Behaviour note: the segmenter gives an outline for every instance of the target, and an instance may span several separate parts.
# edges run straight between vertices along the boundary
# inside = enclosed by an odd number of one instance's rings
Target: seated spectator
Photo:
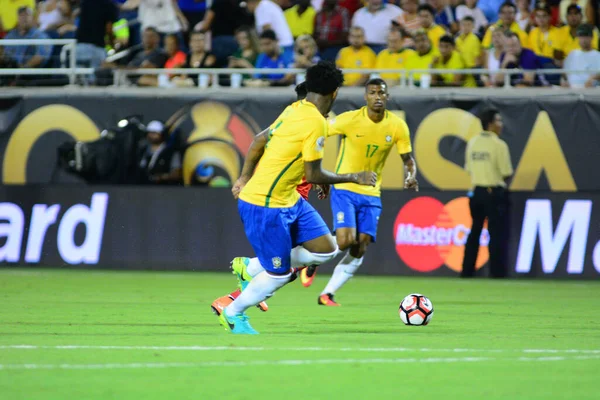
[[[465,16],[460,22],[460,32],[456,40],[456,48],[465,63],[465,68],[472,69],[482,65],[482,52],[480,40],[473,32],[475,25],[474,19],[470,16]]]
[[[253,24],[252,17],[245,8],[241,6],[239,0],[213,0],[211,7],[206,13],[203,21],[198,23],[193,30],[205,32],[210,31],[212,40],[211,47],[211,51],[216,56],[218,66],[226,65],[229,57],[237,50],[238,46],[235,37],[235,33],[240,27]]]
[[[531,9],[531,2],[528,0],[516,0],[516,6],[517,10],[515,18],[516,23],[517,23],[522,31],[528,33],[533,23]]]
[[[342,47],[346,44],[350,26],[350,16],[348,10],[337,5],[339,0],[324,0],[323,9],[315,16],[315,24],[314,35],[322,58],[329,61],[333,61]]]
[[[17,24],[17,18],[18,10],[24,7],[28,7],[32,10],[34,10],[36,6],[36,0],[0,0],[0,36],[7,33],[15,28]]]
[[[497,71],[500,67],[500,59],[504,51],[504,32],[501,28],[495,27],[491,27],[492,31],[492,47],[484,52],[483,59],[483,68],[492,71]],[[485,87],[492,87],[496,86],[495,72],[490,72],[489,75],[481,75],[480,77]]]
[[[320,59],[318,53],[318,49],[315,41],[312,36],[308,35],[302,35],[296,39],[295,44],[295,56],[293,66],[295,68],[304,68],[306,69],[318,63]]]
[[[275,32],[271,30],[265,30],[260,36],[260,48],[261,52],[257,59],[255,67],[259,69],[266,68],[289,68],[291,65],[293,60],[287,57],[286,54],[281,52]],[[258,81],[251,81],[249,86],[272,86],[287,85],[291,83],[285,74],[257,74],[253,77]]]
[[[456,21],[455,12],[448,4],[448,0],[428,0],[427,3],[433,7],[435,13],[434,16],[434,22],[438,25],[449,31],[451,33],[456,33],[458,30],[458,24]]]
[[[305,34],[312,35],[314,31],[314,26],[316,14],[315,10],[311,5],[310,0],[299,0],[298,3],[284,12],[285,17],[293,37],[296,38]]]
[[[137,52],[128,64],[129,67],[134,68],[163,68],[168,58],[167,54],[160,48],[160,36],[157,30],[152,27],[148,27],[143,31],[142,44],[143,49]]]
[[[407,59],[415,53],[414,50],[403,48],[403,37],[401,32],[397,30],[392,30],[388,35],[388,46],[377,55],[375,68],[380,69],[391,69],[404,70]],[[389,87],[397,85],[401,82],[401,73],[380,73],[381,78],[385,80]]]
[[[58,28],[63,23],[63,19],[60,11],[58,8],[58,0],[45,0],[45,1],[38,3],[37,14],[37,25],[39,30],[44,31],[54,30]]]
[[[405,32],[403,35],[406,38],[410,38],[412,43],[411,36],[415,34],[421,26],[420,21],[418,15],[418,8],[419,4],[418,0],[401,0],[400,4],[403,11],[404,12],[394,20],[401,29]]]
[[[191,31],[197,24],[202,22],[204,18],[206,13],[206,9],[209,5],[207,1],[203,0],[178,0],[178,5],[185,19],[188,23],[189,27],[184,33],[184,37],[185,43],[189,43],[189,35]]]
[[[229,59],[229,68],[254,68],[259,52],[259,48],[258,39],[254,30],[249,27],[242,27],[237,30],[235,35],[239,48]],[[249,76],[245,76],[245,78],[249,78]]]
[[[439,41],[439,39],[447,33],[444,28],[434,23],[435,10],[430,4],[426,4],[419,6],[418,11],[421,28],[425,31],[428,36],[432,46],[437,48]]]
[[[582,23],[583,17],[581,8],[575,4],[571,4],[567,10],[567,25],[559,28],[556,34],[557,38],[557,41],[553,43],[554,51],[554,58],[558,60],[562,60],[570,54],[570,52],[576,49],[580,49],[580,45],[576,33],[577,29]],[[592,48],[598,51],[598,45],[599,37],[597,28],[593,28],[593,33]]]
[[[597,86],[600,79],[600,52],[592,48],[593,32],[593,27],[588,24],[583,24],[577,28],[577,34],[580,46],[580,49],[576,49],[570,52],[564,63],[564,69],[569,70],[582,70],[591,71],[588,73],[571,73],[567,74],[566,78],[563,82],[563,86],[574,88],[593,87]]]
[[[579,7],[583,11],[582,16],[582,23],[589,23],[588,18],[594,16],[592,4],[594,2],[590,0],[561,0],[559,4],[559,17],[562,24],[568,24],[568,8],[574,5]]]
[[[457,70],[464,69],[465,65],[463,60],[459,53],[455,49],[455,43],[453,38],[449,35],[444,35],[440,40],[439,49],[440,55],[434,60],[433,69],[440,69]],[[472,87],[476,87],[474,79],[471,75],[467,76],[463,74],[453,73],[444,73],[440,74],[434,73],[432,77],[431,86],[450,87],[458,87],[463,86]]]
[[[293,49],[294,41],[293,37],[282,10],[280,6],[271,0],[248,0],[247,5],[248,11],[254,14],[255,22],[255,26],[258,33],[261,34],[266,30],[272,30],[278,39],[278,45],[282,48],[286,59],[291,60],[293,57]]]
[[[434,62],[439,53],[437,49],[433,47],[430,38],[426,31],[420,29],[415,36],[415,48],[416,52],[407,60],[405,65],[407,71],[418,70],[431,69]],[[412,74],[414,84],[419,86],[422,74],[420,72]]]
[[[192,32],[190,35],[190,40],[189,45],[190,51],[182,68],[209,68],[214,67],[217,61],[215,56],[210,52],[206,51],[206,35],[202,32]],[[190,77],[184,76],[177,77],[173,79],[174,83],[178,86],[193,86],[198,84],[198,75],[195,74]]]
[[[336,64],[339,68],[348,69],[373,68],[376,61],[376,55],[371,48],[365,45],[365,36],[364,31],[361,27],[355,26],[350,29],[349,40],[350,46],[341,49],[336,60]],[[351,73],[344,73],[344,86],[363,86],[369,78],[369,74]]]
[[[169,57],[165,63],[164,68],[169,69],[183,68],[187,61],[187,56],[184,52],[180,50],[178,36],[170,34],[166,36],[164,41],[166,54]],[[170,87],[172,82],[169,82],[175,78],[175,75],[166,74],[162,74],[158,76],[153,75],[145,77],[145,86],[153,86]]]
[[[534,52],[528,49],[522,47],[518,34],[511,31],[506,31],[504,39],[504,52],[500,58],[500,69],[512,69],[535,70],[540,67],[538,60]],[[526,87],[533,86],[535,82],[535,71],[511,75],[510,81],[512,86],[521,87]],[[504,74],[497,74],[495,80],[497,86],[504,86]]]
[[[79,23],[76,33],[77,45],[76,53],[78,66],[97,68],[103,63],[106,58],[106,52],[105,48],[107,35],[112,29],[112,24],[118,20],[118,9],[111,0],[81,0],[80,4]],[[109,44],[111,44],[109,35]]]
[[[147,126],[147,134],[145,143],[140,147],[139,166],[140,183],[151,184],[178,185],[182,185],[182,164],[181,155],[173,146],[169,146],[166,142],[168,136],[163,123],[159,121],[151,121]]]
[[[45,32],[52,38],[74,38],[77,27],[75,19],[75,14],[73,9],[73,5],[70,0],[58,0],[56,9],[62,18],[59,23],[51,25]]]
[[[6,46],[5,53],[5,57],[16,62],[20,68],[41,68],[45,66],[49,59],[52,50],[52,46],[36,45],[19,45],[15,46]],[[31,8],[23,7],[18,10],[18,15],[17,26],[6,35],[5,39],[48,39],[48,36],[43,32],[33,27],[33,12]]]
[[[141,29],[143,33],[149,27],[154,28],[159,34],[161,39],[168,34],[176,34],[183,41],[183,36],[182,31],[187,31],[189,28],[189,23],[179,8],[177,0],[129,0],[120,6],[121,11],[129,11],[138,9],[138,17],[141,23]]]
[[[352,26],[360,27],[363,29],[366,42],[369,47],[376,53],[385,48],[388,34],[392,25],[392,21],[396,20],[403,12],[400,8],[389,2],[384,5],[383,0],[366,0],[366,6],[356,11],[352,19]]]
[[[535,19],[537,26],[530,31],[529,38],[530,48],[536,55],[548,58],[553,58],[554,54],[553,44],[557,42],[558,28],[550,25],[550,11],[547,7],[539,6],[534,10]]]
[[[472,18],[474,22],[474,32],[478,35],[482,35],[489,22],[482,10],[477,6],[478,2],[477,0],[465,0],[465,4],[459,5],[456,9],[456,19],[462,22],[464,18],[468,16]]]
[[[519,38],[522,47],[527,48],[529,46],[527,34],[521,29],[515,20],[516,14],[516,6],[508,1],[501,5],[499,10],[500,18],[498,22],[494,26],[504,29],[508,29],[516,34]],[[482,46],[487,49],[491,46],[491,38],[492,30],[488,29],[486,32],[482,41]]]

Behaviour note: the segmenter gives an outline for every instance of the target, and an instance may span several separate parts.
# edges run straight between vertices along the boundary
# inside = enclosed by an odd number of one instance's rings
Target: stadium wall
[[[231,257],[253,254],[236,211],[236,204],[228,189],[203,188],[101,187],[62,185],[0,186],[0,266],[51,266],[86,268],[227,271]],[[571,279],[577,278],[596,279],[600,276],[600,194],[580,193],[511,193],[509,258],[512,276]],[[398,191],[385,191],[382,198],[384,206],[376,243],[368,254],[360,273],[383,275],[410,275],[455,276],[459,270],[465,241],[471,222],[468,210],[468,200],[462,192],[423,191],[418,193]],[[488,255],[487,245],[488,237],[485,230],[481,238],[482,247],[478,261],[479,273],[484,274]],[[333,218],[327,201],[313,200],[315,205],[329,224]],[[333,265],[327,265],[322,270],[329,272]]]
[[[0,161],[1,177],[3,184],[40,184],[77,182],[75,178],[56,170],[56,149],[61,143],[72,138],[86,141],[98,138],[102,129],[109,128],[126,116],[139,115],[147,122],[152,119],[167,121],[173,142],[184,150],[184,171],[193,171],[196,164],[209,158],[230,181],[236,179],[253,136],[271,123],[293,98],[293,90],[285,89],[259,92],[246,90],[194,91],[113,90],[5,91],[0,95]],[[462,167],[466,140],[480,131],[481,127],[474,114],[486,106],[494,106],[500,109],[505,121],[504,139],[508,142],[516,173],[510,189],[514,191],[559,192],[596,191],[600,189],[600,171],[595,167],[600,149],[600,141],[597,128],[600,124],[600,96],[574,92],[569,94],[547,90],[531,90],[430,91],[393,89],[388,109],[406,119],[410,127],[415,155],[419,167],[421,189],[466,190],[469,186],[469,177]],[[360,107],[364,104],[362,89],[343,89],[331,116]],[[383,174],[384,189],[398,189],[402,188],[401,159],[391,156]],[[334,168],[339,137],[327,141],[325,164],[330,170]]]

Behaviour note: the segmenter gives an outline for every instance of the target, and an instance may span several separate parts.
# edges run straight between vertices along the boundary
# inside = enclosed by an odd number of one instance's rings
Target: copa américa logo
[[[434,198],[425,196],[413,199],[404,205],[397,215],[394,226],[394,231],[396,250],[403,262],[412,269],[421,272],[428,272],[438,269],[444,265],[457,272],[461,272],[465,245],[472,223],[469,208],[469,199],[465,197],[456,198],[445,204]],[[481,268],[488,260],[489,256],[488,250],[489,236],[486,223],[480,238],[480,247],[476,264],[477,269]]]

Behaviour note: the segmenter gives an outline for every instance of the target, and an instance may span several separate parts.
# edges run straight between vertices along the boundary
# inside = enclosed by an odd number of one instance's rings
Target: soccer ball
[[[400,318],[406,325],[417,326],[422,326],[426,325],[431,321],[434,311],[432,303],[428,298],[421,294],[410,294],[404,298],[400,304],[399,311]]]

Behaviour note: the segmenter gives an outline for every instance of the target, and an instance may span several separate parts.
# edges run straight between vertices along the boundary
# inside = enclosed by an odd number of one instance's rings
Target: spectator
[[[54,30],[60,26],[63,22],[63,18],[59,9],[58,8],[58,0],[47,0],[42,2],[38,3],[37,14],[37,19],[38,29],[42,31]]]
[[[533,28],[529,34],[529,41],[530,47],[536,55],[548,58],[554,58],[554,50],[553,45],[557,40],[558,29],[550,25],[550,10],[544,6],[538,6],[534,12],[537,27]]]
[[[159,34],[161,39],[168,34],[176,34],[183,42],[183,36],[182,31],[187,31],[189,28],[189,24],[178,5],[177,0],[129,0],[121,6],[121,11],[128,11],[138,9],[138,17],[141,23],[141,29],[143,33],[149,27],[154,28]]]
[[[28,7],[32,10],[34,10],[36,6],[36,0],[0,0],[0,32],[8,32],[12,30],[16,27],[17,23],[17,19],[18,10],[24,7]]]
[[[506,31],[504,39],[505,52],[500,56],[500,69],[512,69],[535,70],[540,67],[538,60],[534,52],[528,49],[523,48],[521,44],[520,39],[517,33],[510,31]],[[535,71],[519,74],[512,74],[510,80],[512,86],[521,87],[526,87],[533,86],[535,82]],[[504,82],[504,74],[497,74],[495,80],[497,86],[503,86]]]
[[[295,49],[294,68],[302,68],[306,69],[316,64],[320,59],[318,52],[318,48],[315,41],[312,36],[307,34],[301,36],[296,39],[295,44]]]
[[[166,54],[169,57],[165,63],[164,68],[169,69],[184,68],[187,61],[187,55],[179,48],[179,38],[175,35],[171,34],[166,36],[164,41]],[[169,74],[162,74],[158,76],[148,76],[146,79],[146,86],[152,86],[171,87],[171,81],[176,77]]]
[[[397,26],[403,30],[403,36],[405,37],[405,41],[404,45],[407,46],[406,39],[408,39],[410,43],[408,44],[413,45],[412,39],[412,35],[414,35],[421,26],[420,21],[418,17],[418,0],[401,0],[401,6],[403,13],[397,17],[393,23],[396,22]]]
[[[579,7],[583,11],[582,16],[582,23],[587,23],[589,17],[594,17],[592,4],[594,0],[561,0],[559,6],[559,14],[560,22],[564,24],[568,24],[568,17],[567,19],[568,10],[571,6],[575,5]]]
[[[571,73],[567,74],[566,78],[563,82],[563,86],[574,88],[593,87],[597,86],[600,79],[600,52],[592,48],[592,44],[594,29],[593,25],[583,24],[577,28],[577,34],[580,46],[580,49],[576,49],[570,52],[564,63],[564,68],[568,70],[582,70],[591,71],[588,73]]]
[[[203,21],[206,12],[207,4],[207,0],[178,0],[178,5],[185,19],[188,23],[190,27],[194,27],[198,24]],[[189,34],[190,30],[188,29],[184,35],[184,39],[186,43],[189,43]]]
[[[372,49],[365,45],[365,34],[363,29],[359,26],[355,26],[350,29],[349,38],[350,46],[341,49],[337,57],[336,63],[339,68],[346,69],[373,68],[376,61],[376,55]],[[344,86],[363,86],[369,78],[369,74],[351,73],[344,73]]]
[[[460,55],[455,49],[455,41],[450,35],[446,35],[440,38],[439,49],[440,55],[434,60],[433,69],[446,69],[457,70],[465,68],[465,64]],[[454,73],[444,73],[442,74],[434,74],[432,77],[432,86],[450,87],[460,87],[460,86],[477,87],[472,76],[469,76],[470,79],[466,79],[466,75]]]
[[[45,66],[49,59],[52,50],[52,46],[36,45],[19,45],[15,46],[7,46],[5,52],[5,57],[16,62],[20,68],[41,68]],[[31,8],[23,7],[18,10],[17,26],[6,35],[5,39],[48,39],[48,36],[43,32],[33,27],[33,12]]]
[[[323,4],[323,9],[316,16],[315,21],[314,36],[320,51],[321,57],[326,60],[330,61],[335,60],[338,53],[347,41],[350,25],[350,17],[347,10],[338,6],[338,0],[325,0]]]
[[[411,49],[407,49],[403,48],[403,36],[401,32],[397,30],[392,30],[388,35],[388,46],[377,55],[375,68],[380,69],[389,69],[404,70],[406,62],[415,52]],[[385,80],[388,86],[394,86],[399,84],[401,79],[401,73],[381,73],[381,78]]]
[[[229,68],[254,68],[259,52],[259,48],[258,39],[254,30],[249,27],[242,27],[237,30],[235,35],[239,48],[229,59]],[[245,75],[244,79],[250,78],[250,76]]]
[[[310,0],[299,0],[297,4],[284,12],[285,17],[293,37],[296,38],[302,35],[307,34],[312,35],[314,31],[314,26],[316,13],[315,9],[311,5]]]
[[[462,22],[466,16],[470,16],[474,21],[474,32],[479,35],[483,33],[489,22],[482,10],[477,6],[478,2],[477,0],[465,0],[465,4],[459,5],[456,9],[456,19]]]
[[[421,28],[425,31],[429,38],[431,45],[437,48],[439,41],[442,36],[446,35],[446,30],[442,27],[434,23],[435,10],[430,4],[425,4],[418,7],[418,12]]]
[[[468,16],[460,20],[460,32],[456,40],[456,47],[463,59],[466,68],[470,69],[478,67],[482,65],[481,57],[482,53],[481,44],[479,39],[473,32],[475,25],[474,17]]]
[[[155,120],[150,122],[147,126],[147,133],[146,140],[140,150],[139,165],[140,179],[141,183],[149,183],[168,185],[180,185],[182,182],[182,162],[180,153],[172,146],[169,146],[166,141],[168,135],[163,123]]]
[[[203,21],[197,24],[194,29],[198,31],[206,32],[210,30],[212,39],[211,50],[217,60],[217,65],[225,65],[229,56],[230,56],[237,50],[238,46],[234,36],[237,29],[241,27],[252,23],[251,16],[247,13],[246,9],[241,6],[238,0],[214,0],[211,7],[206,13]]]
[[[292,63],[292,59],[287,57],[286,53],[282,53],[278,44],[277,36],[273,30],[265,30],[260,36],[260,46],[261,54],[258,56],[255,67],[260,69],[265,68],[289,68]],[[283,74],[256,74],[254,77],[255,81],[250,82],[250,86],[276,86],[286,84],[290,84],[287,77]]]
[[[272,30],[278,39],[278,44],[283,50],[283,54],[287,60],[293,59],[293,50],[294,40],[291,33],[282,10],[279,5],[270,0],[248,0],[247,5],[248,11],[254,14],[256,29],[259,34],[267,30]]]
[[[559,27],[556,35],[558,40],[553,44],[554,48],[554,58],[558,60],[562,60],[570,54],[570,52],[576,49],[580,49],[579,41],[576,35],[577,28],[582,24],[583,17],[581,8],[577,4],[573,4],[567,8],[567,25],[560,28]],[[598,39],[599,37],[597,28],[593,28],[593,33],[592,48],[598,51]]]
[[[77,45],[77,63],[82,66],[88,67],[97,68],[103,63],[106,57],[105,44],[106,46],[106,35],[109,39],[108,41],[112,46],[112,25],[118,18],[118,10],[111,0],[81,0],[80,4],[79,23],[76,33]]]
[[[407,60],[406,65],[406,70],[409,71],[415,70],[430,69],[439,53],[432,45],[429,35],[423,30],[419,30],[415,36],[415,47],[416,53]],[[422,75],[421,73],[412,73],[414,85],[418,85],[419,87]]]
[[[515,19],[521,30],[525,32],[528,32],[531,26],[533,21],[532,22],[531,4],[530,0],[516,0],[517,13]]]
[[[492,31],[492,47],[484,52],[483,63],[483,68],[492,71],[497,71],[500,67],[500,59],[504,51],[504,33],[501,28],[495,27],[491,27]],[[496,73],[491,72],[489,75],[481,75],[480,77],[484,85],[488,87],[496,86]]]
[[[458,30],[458,25],[456,21],[455,12],[448,4],[447,0],[428,0],[428,4],[432,6],[435,11],[434,18],[434,22],[439,25],[448,30],[450,32],[455,34]]]
[[[388,34],[392,25],[392,21],[396,20],[403,12],[400,8],[390,3],[384,4],[382,0],[366,0],[367,5],[356,12],[352,19],[352,26],[357,26],[363,29],[367,45],[376,53],[385,48]]]
[[[515,21],[516,13],[516,6],[512,3],[507,1],[500,6],[500,20],[494,25],[503,29],[508,29],[516,34],[519,38],[522,47],[527,48],[529,44],[527,35],[519,26]],[[491,46],[491,36],[492,30],[488,29],[486,32],[482,41],[482,46],[487,49]]]

